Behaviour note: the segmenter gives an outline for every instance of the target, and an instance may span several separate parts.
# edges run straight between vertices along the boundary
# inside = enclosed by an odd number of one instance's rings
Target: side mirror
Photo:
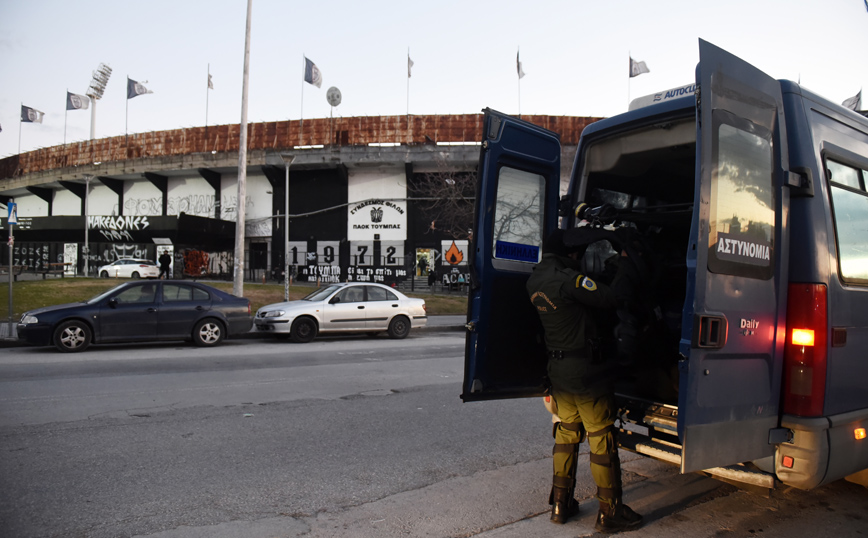
[[[341,302],[340,297],[336,295],[330,301],[329,299],[329,304],[336,304]]]
[[[116,308],[118,304],[118,302],[117,298],[112,298],[107,302],[108,306],[112,308]]]

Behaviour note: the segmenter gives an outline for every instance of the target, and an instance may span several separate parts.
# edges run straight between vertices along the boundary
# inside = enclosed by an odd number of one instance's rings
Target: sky
[[[773,77],[801,82],[806,88],[839,103],[868,87],[868,5],[865,0],[668,0],[664,2],[559,0],[330,1],[253,0],[252,11],[248,119],[250,123],[321,117],[479,113],[486,106],[506,113],[607,117],[626,111],[630,99],[693,82],[699,39],[704,39],[742,58]],[[76,0],[0,0],[0,158],[41,148],[89,139],[91,110],[66,111],[66,91],[84,95],[94,71],[102,62],[114,69],[102,99],[96,105],[95,138],[207,125],[240,123],[247,0]],[[303,56],[313,61],[323,74],[322,88],[303,83]],[[126,77],[142,82],[152,93],[126,100]],[[20,123],[21,104],[44,112],[43,123]],[[628,78],[629,57],[646,63],[650,73]],[[342,103],[332,109],[325,97],[332,85],[341,91]],[[517,77],[516,55],[519,51],[525,77]],[[407,77],[407,54],[413,60],[412,77]],[[215,89],[206,89],[209,70]]]

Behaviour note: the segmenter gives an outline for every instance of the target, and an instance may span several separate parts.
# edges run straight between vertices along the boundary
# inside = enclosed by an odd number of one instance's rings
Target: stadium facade
[[[245,278],[253,281],[281,279],[286,249],[294,279],[328,281],[364,280],[389,283],[434,272],[439,282],[465,281],[470,230],[440,230],[417,186],[454,177],[472,178],[478,165],[483,115],[394,116],[331,118],[249,124],[245,208]],[[174,276],[232,278],[236,219],[240,128],[239,124],[190,128],[120,136],[40,149],[0,160],[0,232],[8,238],[10,231],[6,206],[16,204],[18,225],[13,225],[14,244],[0,253],[1,266],[13,265],[34,273],[62,267],[67,275],[79,275],[116,259],[128,257],[156,260],[165,249],[172,254]],[[582,129],[599,118],[543,116],[522,116],[526,120],[559,133],[562,141],[562,182],[567,180]],[[283,248],[286,233],[287,166],[289,197],[289,249]],[[468,224],[473,206],[464,201]]]

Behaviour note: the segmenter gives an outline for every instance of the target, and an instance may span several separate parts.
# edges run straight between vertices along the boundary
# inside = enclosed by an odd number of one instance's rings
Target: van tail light
[[[784,383],[783,412],[799,416],[822,416],[825,394],[827,363],[827,286],[820,284],[790,283],[788,291],[787,320],[787,338],[784,357]]]

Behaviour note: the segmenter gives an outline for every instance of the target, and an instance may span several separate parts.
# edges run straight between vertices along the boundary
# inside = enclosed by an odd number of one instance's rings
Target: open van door
[[[533,268],[541,259],[543,238],[557,226],[557,211],[560,180],[560,144],[558,135],[527,122],[487,109],[485,113],[470,261],[471,286],[469,300],[463,389],[461,397],[465,402],[542,395],[546,387],[546,355],[540,322],[527,294],[525,284]]]
[[[788,246],[785,233],[790,196],[786,184],[787,151],[780,83],[740,59],[700,39],[700,61],[697,71],[697,184],[688,256],[687,296],[682,323],[678,430],[682,445],[682,473],[760,459],[774,454],[774,429],[778,427],[784,341]]]

